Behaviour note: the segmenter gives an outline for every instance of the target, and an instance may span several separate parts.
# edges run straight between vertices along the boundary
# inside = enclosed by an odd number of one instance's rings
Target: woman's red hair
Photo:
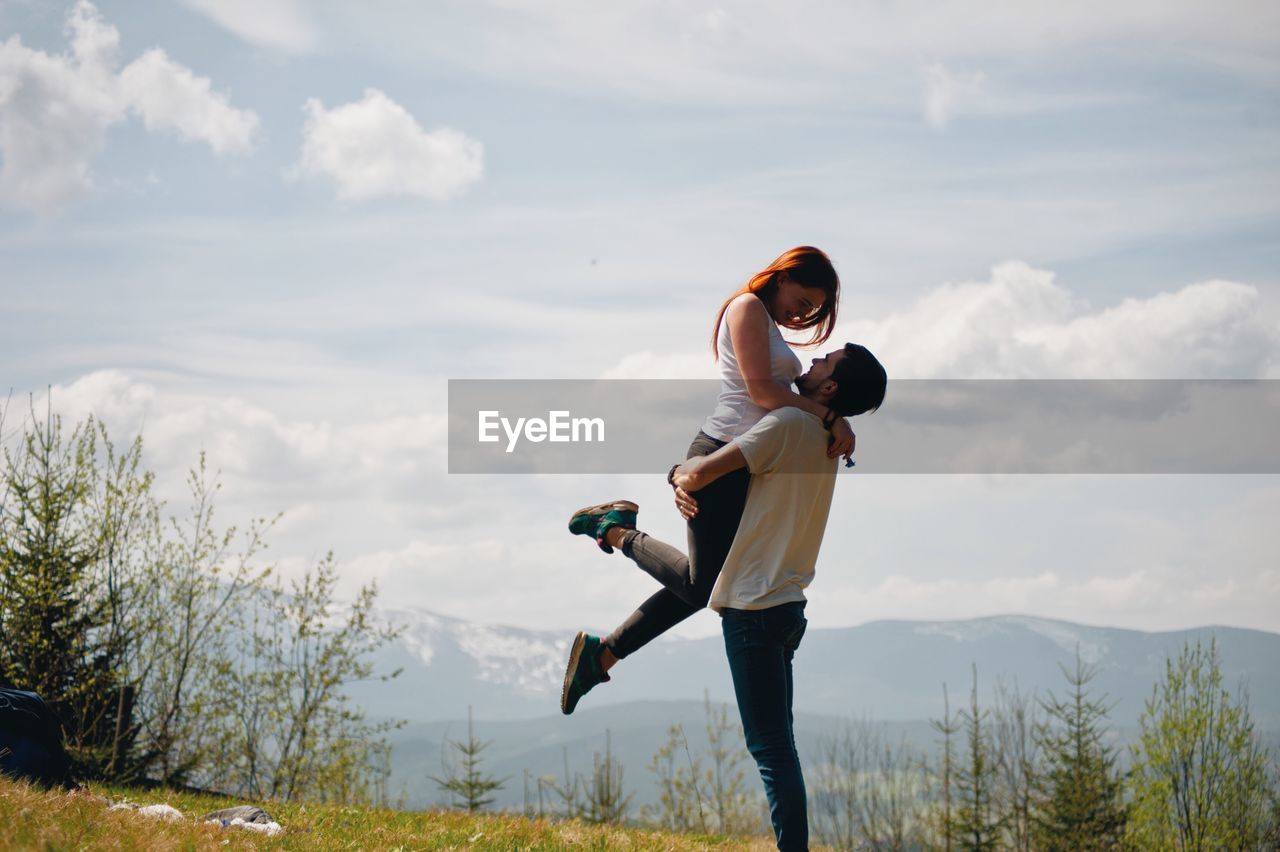
[[[777,291],[779,280],[784,277],[804,287],[822,289],[826,297],[821,308],[811,316],[794,323],[786,322],[780,323],[783,327],[794,330],[814,329],[811,340],[797,345],[812,346],[827,342],[836,324],[839,293],[839,278],[826,254],[813,246],[799,246],[787,250],[763,270],[755,274],[748,282],[725,301],[719,311],[711,339],[713,352],[718,359],[718,335],[726,311],[733,300],[744,293],[754,293],[768,306]]]

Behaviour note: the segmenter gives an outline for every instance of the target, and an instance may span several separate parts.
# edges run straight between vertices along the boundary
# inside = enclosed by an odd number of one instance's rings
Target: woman
[[[828,456],[851,455],[855,438],[845,418],[836,417],[826,406],[796,394],[791,385],[802,372],[801,363],[779,330],[813,330],[806,346],[818,345],[829,339],[837,318],[839,279],[827,256],[817,248],[802,246],[788,250],[725,301],[718,314],[711,342],[722,382],[716,406],[691,444],[686,458],[709,454],[748,431],[769,411],[785,406],[801,408],[831,424],[832,438]],[[664,585],[610,635],[602,639],[580,632],[572,645],[562,693],[562,712],[571,714],[578,700],[596,684],[610,679],[607,672],[614,664],[705,606],[734,539],[744,507],[750,475],[744,468],[722,478],[698,492],[697,501],[676,487],[676,505],[688,522],[688,555],[635,529],[637,505],[625,500],[584,508],[570,517],[570,532],[594,537],[602,550],[611,554],[615,546]]]

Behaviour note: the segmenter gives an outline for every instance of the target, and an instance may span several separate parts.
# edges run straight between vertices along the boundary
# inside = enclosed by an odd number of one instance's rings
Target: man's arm
[[[735,470],[745,467],[747,463],[745,458],[735,442],[731,442],[708,455],[695,457],[687,460],[676,467],[672,479],[674,484],[688,492],[694,492],[705,487],[719,478]]]
[[[672,471],[671,483],[687,492],[694,492],[705,487],[726,474],[745,467],[755,473],[767,472],[777,467],[788,448],[800,434],[799,430],[809,415],[795,408],[788,407],[779,411],[769,412],[744,434],[710,454],[686,460]]]

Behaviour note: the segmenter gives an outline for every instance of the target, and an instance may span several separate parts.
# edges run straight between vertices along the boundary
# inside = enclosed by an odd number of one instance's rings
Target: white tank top
[[[718,358],[717,363],[721,381],[719,397],[713,413],[704,421],[702,432],[721,441],[731,441],[745,433],[761,419],[768,411],[752,401],[746,387],[733,346],[727,322],[722,320],[717,337]],[[770,362],[773,381],[791,390],[794,381],[802,372],[800,360],[782,336],[776,324],[770,319],[768,326]]]

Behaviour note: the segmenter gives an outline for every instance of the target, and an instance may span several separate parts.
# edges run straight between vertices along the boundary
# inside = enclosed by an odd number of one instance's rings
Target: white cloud
[[[149,51],[118,73],[119,34],[87,0],[79,0],[68,17],[67,32],[71,52],[55,55],[26,47],[15,34],[0,46],[0,204],[45,213],[56,211],[92,188],[91,162],[103,147],[107,128],[124,120],[131,111],[141,116],[148,129],[174,129],[185,139],[207,142],[216,154],[245,151],[258,120],[252,112],[233,109],[225,97],[212,92],[209,79],[199,77],[158,50]]]
[[[1260,295],[1254,286],[1228,281],[1215,280],[1188,285],[1175,292],[1161,293],[1147,299],[1126,299],[1119,305],[1096,314],[1077,317],[1065,324],[1026,330],[1022,338],[1028,346],[1042,347],[1047,357],[1082,374],[1171,377],[1248,378],[1264,374],[1268,360],[1280,352],[1280,334],[1259,317]]]
[[[148,130],[174,130],[186,141],[205,141],[217,155],[245,152],[250,149],[258,121],[254,113],[232,108],[226,96],[212,91],[209,79],[195,75],[187,68],[169,58],[163,50],[156,48],[146,52],[121,72],[119,81],[123,98],[142,119]]]
[[[897,378],[1081,378],[1184,379],[1265,377],[1280,355],[1280,330],[1260,316],[1260,293],[1252,285],[1218,280],[1195,283],[1145,299],[1129,298],[1116,306],[1096,311],[1055,281],[1054,273],[1011,260],[993,268],[989,281],[946,284],[928,293],[906,309],[874,321],[843,322],[834,337],[862,342],[892,367]]]
[[[412,539],[397,549],[371,552],[345,561],[348,584],[376,580],[383,598],[394,605],[423,606],[442,614],[490,624],[569,627],[576,624],[595,630],[610,630],[655,590],[652,579],[618,554],[607,558],[589,541],[573,538],[564,530],[565,518],[578,504],[558,502],[562,499],[544,492],[537,497],[541,502],[554,502],[556,508],[533,520],[506,515],[499,526],[492,524],[494,497],[475,505],[475,514],[448,527],[441,525],[431,530],[429,540]],[[460,499],[463,486],[449,481],[451,499]]]
[[[26,48],[16,34],[0,45],[0,173],[0,202],[45,211],[55,209],[90,188],[90,161],[102,147],[106,128],[122,116],[111,76],[118,44],[118,32],[105,24],[89,4],[77,4],[66,25],[72,52],[58,57]]]
[[[715,368],[715,363],[708,344],[707,349],[700,353],[665,353],[659,354],[646,350],[624,356],[613,366],[605,370],[600,378],[608,380],[621,379],[716,379],[718,375]]]
[[[139,426],[156,399],[155,386],[132,380],[121,371],[108,369],[84,375],[66,387],[54,387],[51,392],[58,410],[67,422],[73,422],[91,414],[105,423],[114,424],[126,422],[133,426]],[[32,404],[37,411],[49,399],[46,393]]]
[[[220,26],[248,42],[287,53],[305,53],[319,46],[319,31],[301,0],[182,0],[188,7],[203,14]]]
[[[387,196],[406,195],[442,200],[460,195],[483,174],[483,145],[461,132],[447,127],[425,132],[410,113],[379,90],[367,88],[361,100],[327,109],[317,98],[309,99],[303,108],[307,114],[302,155],[292,174],[328,177],[335,182],[340,199],[358,201]]]
[[[1274,378],[1280,374],[1280,327],[1264,316],[1261,294],[1254,285],[1220,280],[1193,283],[1146,298],[1128,298],[1113,306],[1097,308],[1057,281],[1054,272],[1009,260],[994,267],[988,280],[937,286],[904,308],[876,318],[840,321],[829,344],[812,351],[822,352],[847,339],[865,344],[878,355],[897,379],[1072,378],[1107,379],[1157,379]],[[646,349],[623,357],[604,372],[601,378],[715,378],[705,350],[655,353]],[[1077,446],[1070,451],[1088,455],[1089,447]]]
[[[621,557],[604,558],[591,543],[566,535],[564,520],[578,506],[623,495],[642,504],[645,530],[678,546],[684,533],[661,476],[599,477],[447,476],[443,398],[408,394],[398,410],[378,412],[352,402],[354,375],[336,375],[322,389],[327,413],[301,415],[276,393],[254,403],[235,392],[182,380],[143,381],[124,371],[99,371],[53,389],[54,404],[69,424],[91,411],[105,420],[118,444],[142,429],[146,465],[175,513],[184,510],[183,474],[204,448],[211,468],[223,472],[218,514],[227,524],[284,510],[284,522],[271,532],[271,554],[288,577],[333,546],[342,565],[344,595],[375,578],[390,605],[416,606],[488,623],[609,629],[652,591],[653,581]],[[985,478],[979,477],[843,477],[819,568],[810,606],[815,625],[835,626],[882,618],[956,618],[1014,612],[1155,629],[1216,622],[1274,628],[1279,581],[1263,531],[1277,510],[1280,490],[1255,477],[1152,478],[1158,497],[1140,488],[1140,478],[1046,477]],[[714,619],[701,617],[681,627],[681,636],[714,632]],[[26,411],[23,399],[13,405],[6,432],[19,426]],[[1053,542],[1075,541],[1066,551]]]
[[[348,422],[288,416],[237,396],[161,388],[118,370],[99,370],[51,389],[53,402],[68,424],[91,414],[105,422],[116,440],[123,441],[139,431],[144,434],[148,459],[175,488],[201,448],[230,481],[259,494],[307,495],[310,500],[339,499],[351,492],[385,499],[412,490],[426,474],[444,470],[446,416],[434,413],[394,413]],[[44,393],[33,400],[38,412],[46,402]]]
[[[981,72],[962,74],[951,72],[941,62],[933,62],[924,69],[925,87],[924,115],[928,124],[936,129],[945,127],[957,111],[979,100],[984,93],[985,75]]]

